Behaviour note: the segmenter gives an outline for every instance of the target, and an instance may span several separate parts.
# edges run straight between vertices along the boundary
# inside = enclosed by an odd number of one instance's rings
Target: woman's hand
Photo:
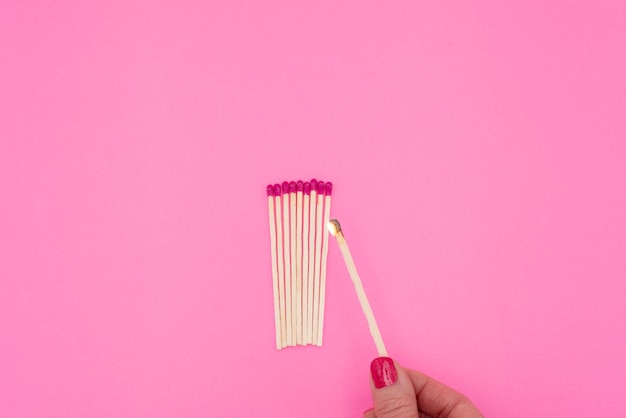
[[[374,407],[364,412],[364,418],[425,418],[429,417],[448,418],[484,418],[478,409],[463,395],[435,380],[419,372],[403,368],[389,357],[381,357],[372,361],[370,385]]]

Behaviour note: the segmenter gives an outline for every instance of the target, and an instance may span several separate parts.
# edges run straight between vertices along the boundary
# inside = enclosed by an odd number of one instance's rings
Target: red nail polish
[[[398,378],[397,371],[395,367],[392,359],[388,357],[380,357],[373,360],[371,364],[371,371],[372,379],[376,388],[381,388],[392,385],[396,383]]]

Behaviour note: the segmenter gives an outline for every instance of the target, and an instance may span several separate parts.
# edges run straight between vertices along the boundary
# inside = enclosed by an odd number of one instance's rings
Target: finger
[[[364,412],[363,418],[377,418],[375,413],[374,408],[370,408]],[[425,414],[420,411],[419,412],[419,418],[434,418],[429,415]]]
[[[433,416],[444,418],[484,418],[480,412],[471,402],[468,398],[449,387],[419,372],[411,370],[405,370],[413,384],[417,398],[417,402],[420,412]]]
[[[374,408],[370,408],[364,412],[363,417],[364,418],[377,418],[375,413]]]
[[[415,387],[404,369],[390,358],[386,357],[379,357],[372,361],[371,366],[371,375],[370,384],[372,397],[374,404],[375,418],[419,418],[418,414]]]

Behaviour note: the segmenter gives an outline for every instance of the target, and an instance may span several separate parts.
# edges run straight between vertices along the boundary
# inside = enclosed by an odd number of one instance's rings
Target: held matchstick
[[[346,240],[343,234],[340,224],[336,219],[332,219],[327,223],[327,227],[331,234],[335,237],[340,250],[342,254],[347,268],[354,285],[357,296],[367,320],[371,334],[374,340],[378,353],[379,357],[387,357],[388,355],[373,313],[369,303],[352,257]]]

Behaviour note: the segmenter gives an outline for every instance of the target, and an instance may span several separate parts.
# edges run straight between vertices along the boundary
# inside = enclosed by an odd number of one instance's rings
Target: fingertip
[[[364,411],[363,416],[363,418],[376,418],[376,416],[375,411],[373,407],[370,408]]]
[[[372,398],[375,408],[375,417],[379,418],[400,416],[408,418],[418,418],[418,413],[415,389],[410,379],[405,370],[394,360],[388,357],[378,357],[371,362],[370,369],[370,386]]]
[[[378,389],[395,384],[398,379],[398,375],[394,360],[388,357],[378,357],[372,361],[370,367],[371,375],[374,385]]]

